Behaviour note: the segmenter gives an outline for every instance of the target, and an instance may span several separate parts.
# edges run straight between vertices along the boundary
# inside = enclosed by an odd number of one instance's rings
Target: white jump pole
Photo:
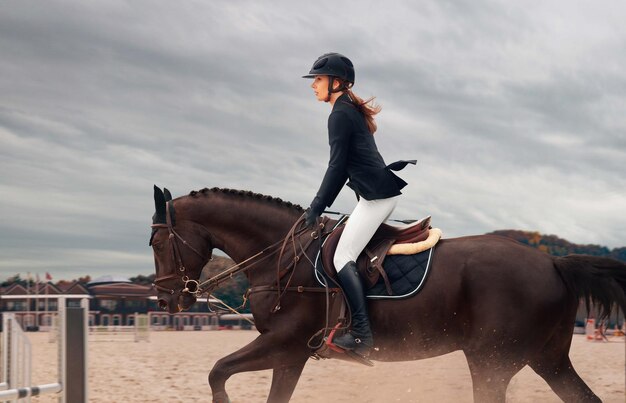
[[[9,349],[13,350],[13,345],[19,337],[11,331],[9,335],[6,324],[3,329],[3,336],[4,340],[2,361],[3,365],[3,378],[0,386],[4,386],[10,389],[0,391],[0,401],[14,401],[34,396],[53,393],[59,393],[59,403],[84,403],[88,402],[87,385],[87,368],[88,300],[82,298],[80,307],[67,307],[67,299],[59,295],[58,300],[59,334],[58,333],[59,353],[58,361],[59,367],[59,382],[34,386],[16,387],[12,385],[11,376],[17,368],[17,362],[5,358],[5,352],[9,353]],[[30,384],[30,352],[25,363],[27,367],[27,374],[24,380]],[[14,328],[19,325],[12,317],[3,318],[4,323],[11,322],[10,328]],[[7,338],[12,338],[10,342],[6,342]],[[16,355],[14,350],[12,357]],[[5,374],[9,374],[8,379]]]

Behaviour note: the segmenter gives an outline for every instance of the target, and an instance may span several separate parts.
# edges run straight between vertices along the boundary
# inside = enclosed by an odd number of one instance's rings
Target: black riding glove
[[[305,217],[305,226],[308,228],[312,227],[316,224],[317,220],[320,215],[316,212],[310,208],[306,210]]]
[[[317,197],[316,197],[311,204],[311,206],[306,210],[305,215],[305,223],[306,227],[312,227],[316,224],[318,217],[320,217],[324,209],[323,205],[319,201]]]

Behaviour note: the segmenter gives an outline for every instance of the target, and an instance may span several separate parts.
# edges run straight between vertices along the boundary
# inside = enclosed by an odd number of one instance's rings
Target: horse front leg
[[[268,402],[275,403],[284,402],[288,402],[291,397],[305,365],[308,359],[308,355],[302,362],[291,366],[274,368],[270,393],[268,398]]]
[[[272,385],[268,402],[288,402],[309,356],[309,350],[289,340],[285,340],[286,335],[279,335],[268,332],[261,335],[241,349],[217,361],[210,373],[208,378],[212,393],[214,403],[226,403],[230,401],[225,389],[225,382],[236,373],[269,369],[274,369]]]

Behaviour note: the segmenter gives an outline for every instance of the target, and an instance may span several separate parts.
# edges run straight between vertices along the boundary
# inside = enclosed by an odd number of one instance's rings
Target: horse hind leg
[[[574,306],[570,315],[566,315],[564,321],[547,343],[535,357],[529,361],[529,365],[537,374],[543,378],[554,392],[565,402],[601,402],[601,399],[599,399],[575,371],[569,358],[569,352],[573,335],[573,317],[575,310]]]
[[[530,363],[530,367],[545,380],[554,392],[565,402],[601,402],[601,399],[597,396],[592,391],[580,377],[574,369],[566,352],[560,359],[555,360],[549,355],[544,355]]]
[[[466,356],[472,380],[474,402],[478,403],[487,402],[505,402],[506,398],[506,391],[511,380],[516,373],[521,369],[522,365],[514,363],[509,360],[500,359],[496,359],[495,354],[489,357],[489,353],[475,354],[468,354],[466,351]]]

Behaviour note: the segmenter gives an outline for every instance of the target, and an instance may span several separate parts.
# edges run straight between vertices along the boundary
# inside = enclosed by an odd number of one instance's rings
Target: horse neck
[[[241,262],[262,250],[266,247],[283,239],[301,213],[296,208],[284,206],[276,202],[237,195],[213,192],[209,194],[183,198],[176,205],[177,215],[186,217],[204,226],[211,234],[213,246],[223,251],[237,263]]]

